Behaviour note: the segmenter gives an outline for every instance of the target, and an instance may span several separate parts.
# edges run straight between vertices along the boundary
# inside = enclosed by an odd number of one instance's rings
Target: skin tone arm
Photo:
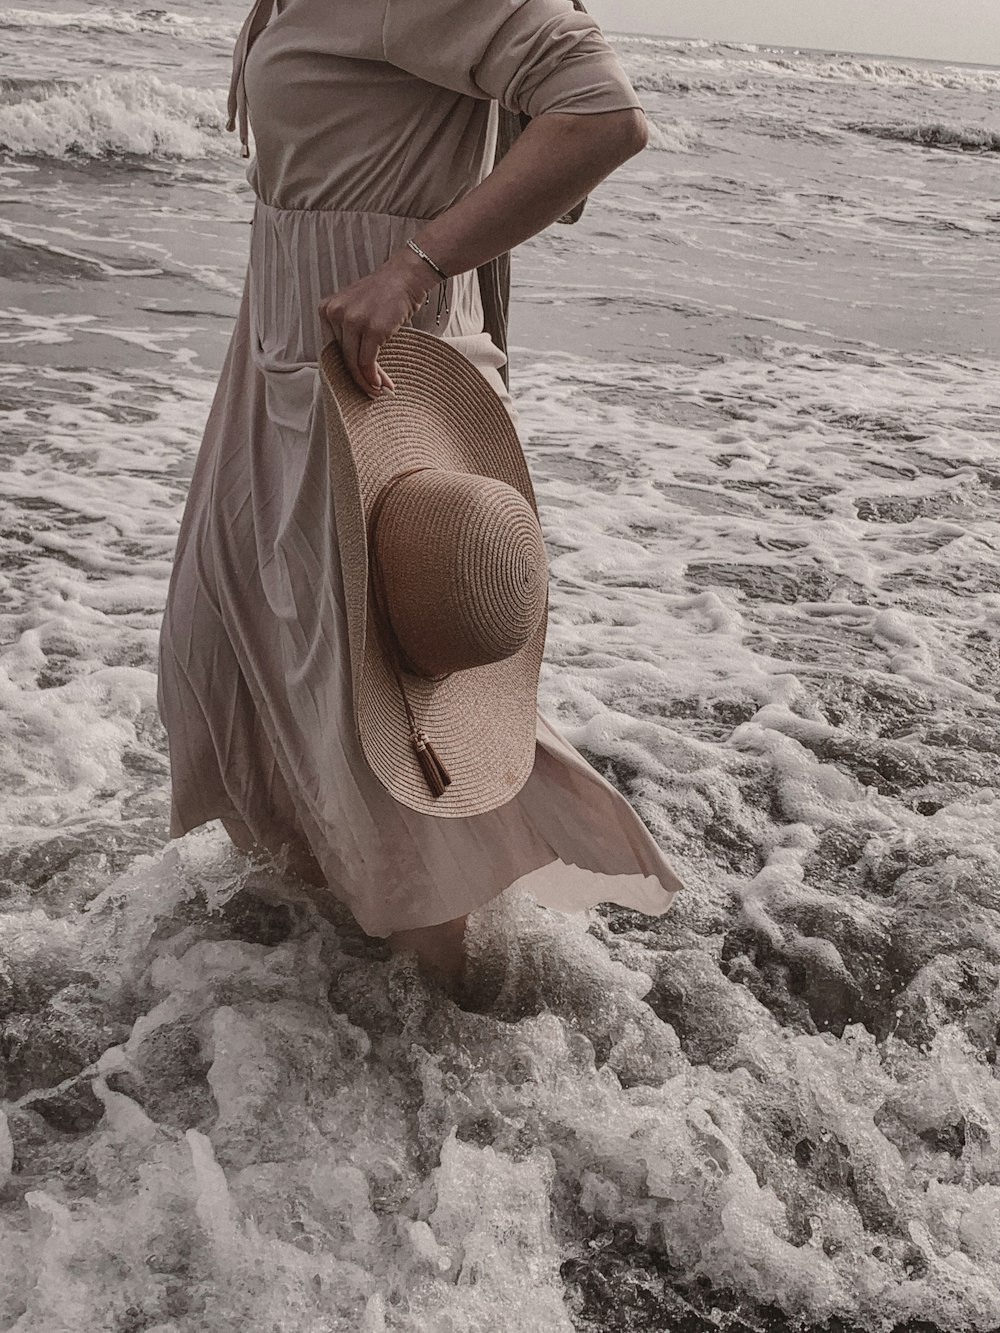
[[[453,275],[475,269],[554,223],[622,163],[646,146],[648,132],[645,118],[639,109],[595,114],[545,113],[534,119],[490,175],[459,202],[422,228],[413,239],[445,273]],[[429,264],[405,246],[372,274],[320,302],[319,313],[342,348],[346,367],[360,388],[374,398],[394,386],[376,359],[381,345],[417,312],[440,283]]]

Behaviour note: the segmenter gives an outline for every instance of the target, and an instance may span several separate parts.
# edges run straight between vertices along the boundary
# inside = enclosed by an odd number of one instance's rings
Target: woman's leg
[[[467,917],[463,916],[438,925],[395,932],[389,936],[389,946],[392,953],[414,952],[423,963],[443,975],[448,982],[457,983],[463,979],[465,963],[464,939]]]
[[[465,962],[464,939],[467,917],[463,916],[442,924],[396,932],[389,936],[388,941],[391,952],[397,954],[408,951],[414,952],[422,963],[441,974],[449,983],[459,983],[463,979]],[[327,883],[318,865],[309,853],[286,850],[289,870],[311,885],[326,889]],[[244,823],[225,817],[221,821],[231,840],[238,849],[249,854],[269,853],[254,838]]]

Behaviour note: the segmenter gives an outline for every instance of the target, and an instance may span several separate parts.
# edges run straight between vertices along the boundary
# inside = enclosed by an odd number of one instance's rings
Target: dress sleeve
[[[496,99],[507,109],[535,117],[545,112],[594,113],[641,107],[635,92],[595,19],[575,9],[571,0],[387,0],[383,31],[383,51],[388,62],[428,82],[480,99]]]

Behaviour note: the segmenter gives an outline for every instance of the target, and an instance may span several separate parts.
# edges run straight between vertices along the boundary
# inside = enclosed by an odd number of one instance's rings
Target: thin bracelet
[[[407,241],[407,246],[430,266],[438,277],[440,282],[440,288],[436,314],[436,325],[440,326],[443,312],[450,316],[450,308],[447,301],[447,284],[449,280],[448,276],[412,239]]]
[[[407,241],[407,246],[430,266],[434,271],[441,282],[448,282],[448,275],[411,239]]]

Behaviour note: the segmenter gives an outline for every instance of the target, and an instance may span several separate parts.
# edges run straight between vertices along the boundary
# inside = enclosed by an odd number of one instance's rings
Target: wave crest
[[[698,143],[701,137],[696,126],[689,121],[676,117],[668,122],[657,122],[648,118],[649,134],[648,148],[653,151],[661,151],[679,153],[689,153]]]
[[[195,159],[224,156],[228,147],[224,141],[224,103],[221,93],[174,84],[147,73],[96,77],[79,85],[60,87],[37,96],[0,106],[0,148],[18,156],[106,158],[132,155],[153,158]]]
[[[667,45],[653,58],[651,48],[622,51],[634,86],[640,91],[663,92],[725,92],[745,87],[751,82],[780,82],[785,85],[818,83],[873,84],[878,86],[952,90],[981,94],[1000,94],[1000,70],[987,67],[925,66],[858,57],[812,58],[785,53],[736,55],[731,47],[718,56],[686,54]]]
[[[865,122],[849,124],[850,129],[859,133],[882,139],[906,142],[921,146],[954,149],[973,152],[1000,152],[1000,132],[973,126],[952,126],[941,123],[915,124],[884,124]]]
[[[148,9],[135,12],[123,12],[105,8],[76,12],[52,12],[23,8],[8,8],[0,11],[0,29],[16,30],[55,29],[93,33],[142,34],[162,34],[191,40],[228,39],[238,31],[237,25],[221,23],[217,19],[187,16],[160,9]]]

